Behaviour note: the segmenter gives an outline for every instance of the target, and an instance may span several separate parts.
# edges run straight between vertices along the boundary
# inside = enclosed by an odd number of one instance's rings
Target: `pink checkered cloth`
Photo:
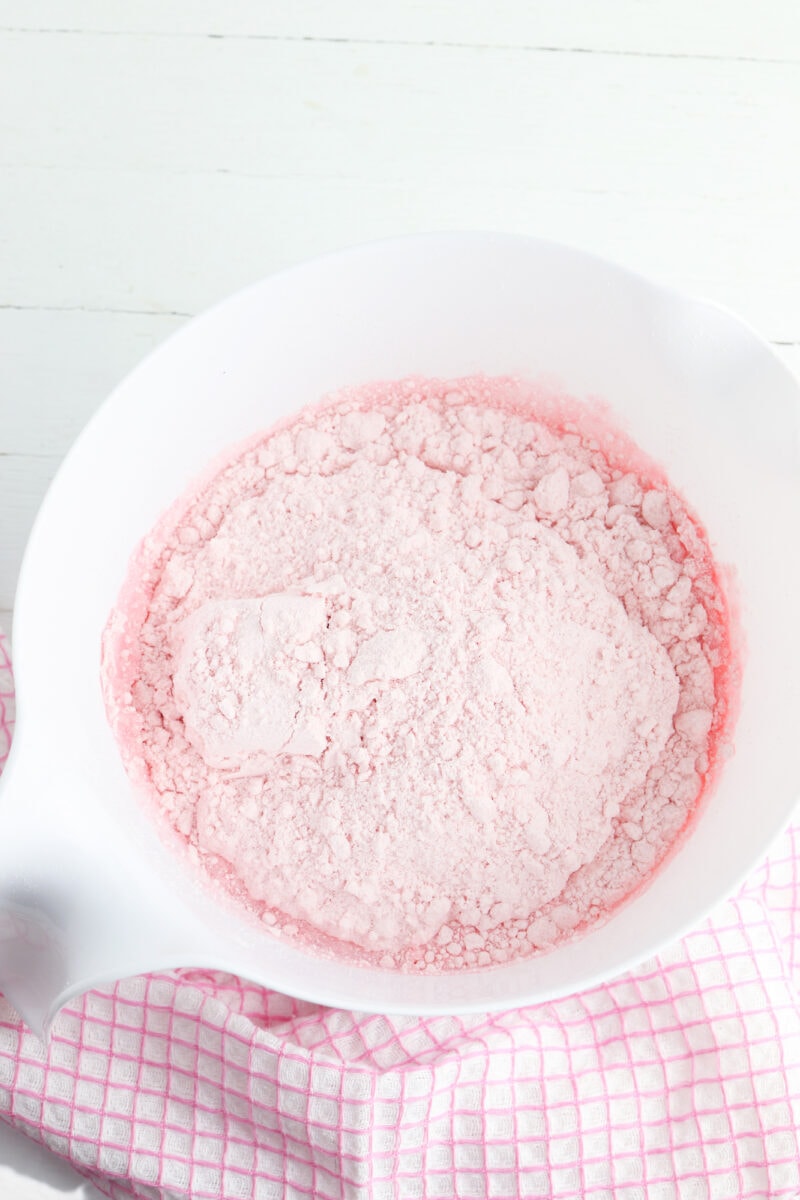
[[[70,1161],[108,1197],[154,1200],[318,1200],[393,1200],[441,1197],[617,1198],[621,1200],[703,1200],[794,1197],[800,1192],[800,1009],[797,992],[800,951],[800,831],[796,825],[737,895],[688,938],[631,975],[555,1003],[485,1017],[424,1019],[366,1016],[309,1005],[219,974],[186,971],[132,979],[91,992],[63,1010],[45,1047],[0,997],[0,1117]],[[6,646],[0,639],[0,763],[8,748],[13,690]]]

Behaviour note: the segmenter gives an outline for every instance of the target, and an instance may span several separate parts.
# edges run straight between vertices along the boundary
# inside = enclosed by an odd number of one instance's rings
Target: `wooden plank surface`
[[[33,30],[65,29],[72,32],[145,33],[166,36],[222,36],[243,39],[287,39],[518,46],[573,51],[797,60],[800,55],[800,13],[794,0],[651,0],[492,0],[404,0],[395,4],[371,3],[366,0],[269,0],[233,0],[135,0],[74,0],[68,5],[61,0],[0,0],[0,27]]]
[[[421,228],[487,227],[533,232],[590,247],[734,307],[775,339],[800,338],[800,239],[793,235],[800,194],[793,150],[800,103],[800,64],[724,59],[621,57],[468,47],[46,33],[0,35],[0,306],[190,313],[273,268],[351,242]]]

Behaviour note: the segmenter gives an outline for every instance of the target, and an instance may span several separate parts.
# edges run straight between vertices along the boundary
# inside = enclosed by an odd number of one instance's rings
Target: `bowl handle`
[[[39,803],[44,788],[57,789],[60,781],[29,754],[19,754],[15,744],[0,782],[0,817],[3,833],[0,842],[0,989],[34,1032],[46,1038],[58,1009],[76,995],[100,983],[162,969],[193,965],[199,950],[196,921],[192,923],[184,907],[152,875],[147,877],[122,855],[111,856],[106,849],[120,844],[120,829],[93,819],[93,837],[82,841],[66,795],[62,810]]]

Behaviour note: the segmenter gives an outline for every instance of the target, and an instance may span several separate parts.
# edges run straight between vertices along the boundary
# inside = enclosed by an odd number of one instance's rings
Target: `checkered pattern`
[[[550,1004],[486,1017],[421,1019],[366,1016],[308,1005],[215,973],[186,971],[129,980],[90,993],[62,1011],[47,1048],[27,1031],[0,998],[0,1116],[71,1161],[109,1197],[145,1200],[405,1200],[440,1197],[530,1197],[638,1200],[707,1200],[794,1197],[800,1193],[800,1007],[797,992],[800,951],[800,831],[796,825],[737,895],[685,941],[617,982]],[[10,668],[0,641],[0,749],[8,747]]]

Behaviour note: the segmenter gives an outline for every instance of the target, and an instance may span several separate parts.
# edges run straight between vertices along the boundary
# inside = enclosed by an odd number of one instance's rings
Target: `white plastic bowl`
[[[0,987],[35,1028],[44,1029],[62,1003],[94,982],[185,964],[227,970],[282,991],[329,1005],[386,1012],[467,1012],[510,1007],[579,990],[637,964],[695,924],[739,884],[787,822],[795,799],[800,725],[800,630],[798,624],[800,496],[799,386],[764,341],[736,318],[707,303],[690,299],[585,253],[532,239],[492,234],[452,234],[395,239],[331,255],[268,278],[186,325],[124,380],[78,439],[47,495],[28,546],[17,595],[14,650],[19,719],[12,755],[2,780],[0,868]],[[479,371],[555,378],[573,395],[603,397],[636,440],[662,464],[705,521],[719,561],[734,565],[747,652],[735,751],[691,836],[646,890],[606,924],[544,956],[476,973],[427,978],[343,965],[279,943],[214,900],[161,838],[133,795],[104,712],[99,675],[100,636],[136,545],[178,493],[224,448],[337,387],[412,373],[452,376]]]

